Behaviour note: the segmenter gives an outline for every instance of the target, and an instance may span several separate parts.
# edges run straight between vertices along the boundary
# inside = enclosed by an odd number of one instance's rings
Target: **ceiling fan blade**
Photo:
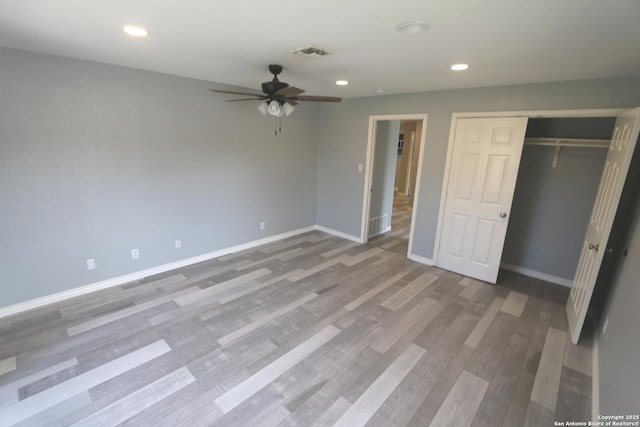
[[[232,102],[245,101],[249,101],[249,100],[253,101],[266,99],[269,97],[261,97],[257,98],[250,98],[234,99],[224,101],[226,102]]]
[[[293,106],[299,105],[297,104],[299,103],[295,101],[290,99],[286,99],[286,102]]]
[[[339,102],[343,99],[339,97],[319,96],[306,96],[302,95],[304,96],[297,96],[292,99],[294,99],[298,101],[303,101],[324,102]]]
[[[289,86],[282,89],[281,89],[275,93],[277,95],[286,97],[295,96],[299,95],[305,92],[304,90],[294,87]]]
[[[246,92],[234,91],[222,90],[210,89],[210,91],[219,93],[230,94],[241,95],[256,96],[260,97],[264,96],[263,94],[251,93]]]

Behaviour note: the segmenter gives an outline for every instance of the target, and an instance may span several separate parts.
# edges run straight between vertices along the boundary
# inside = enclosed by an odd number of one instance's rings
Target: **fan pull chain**
[[[282,132],[282,128],[281,123],[282,118],[280,117],[274,117],[274,135],[277,136],[278,136],[278,134]]]

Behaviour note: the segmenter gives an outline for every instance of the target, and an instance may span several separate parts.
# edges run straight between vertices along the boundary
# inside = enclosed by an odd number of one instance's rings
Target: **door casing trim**
[[[419,141],[418,141],[420,149],[418,157],[418,165],[416,175],[416,186],[414,190],[414,206],[412,212],[407,255],[408,259],[413,255],[412,251],[415,223],[419,208],[420,183],[422,175],[423,155],[425,149],[428,113],[397,113],[399,114],[379,115],[369,115],[368,134],[364,176],[363,203],[362,209],[360,243],[367,243],[368,223],[370,204],[370,189],[372,185],[373,175],[373,156],[375,145],[375,134],[377,122],[387,120],[422,120],[422,127]]]

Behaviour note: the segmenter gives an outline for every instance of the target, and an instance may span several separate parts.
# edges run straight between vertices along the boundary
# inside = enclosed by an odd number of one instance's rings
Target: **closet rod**
[[[524,142],[526,145],[549,146],[555,147],[555,151],[553,160],[552,167],[556,169],[561,149],[564,147],[587,148],[609,148],[610,144],[610,140],[596,139],[581,139],[559,138],[525,138]]]
[[[524,143],[528,145],[554,146],[567,147],[583,147],[604,148],[608,148],[610,144],[610,140],[602,139],[582,139],[560,138],[525,138]]]

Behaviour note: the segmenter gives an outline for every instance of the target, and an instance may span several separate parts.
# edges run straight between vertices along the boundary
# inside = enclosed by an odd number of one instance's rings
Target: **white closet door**
[[[444,211],[437,265],[445,269],[492,283],[496,283],[523,145],[528,118],[467,118],[457,120]]]
[[[625,112],[619,116],[614,127],[614,132],[603,170],[596,198],[588,226],[573,284],[566,306],[569,326],[572,342],[577,344],[586,316],[591,297],[593,292],[617,209],[632,156],[640,130],[640,108]]]

